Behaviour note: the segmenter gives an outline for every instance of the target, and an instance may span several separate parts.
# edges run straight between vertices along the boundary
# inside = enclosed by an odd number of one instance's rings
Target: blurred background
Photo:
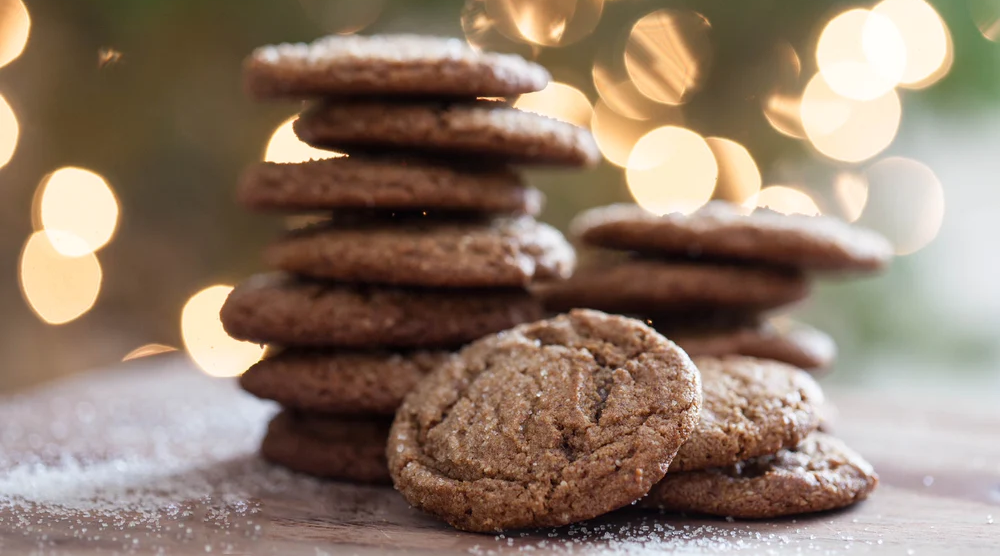
[[[891,238],[900,256],[886,277],[824,285],[796,316],[830,332],[841,346],[836,380],[873,380],[899,372],[915,376],[1000,380],[1000,252],[1000,70],[1000,0],[891,0],[872,2],[765,0],[424,0],[142,0],[0,0],[0,387],[2,393],[115,362],[186,350],[207,373],[236,374],[261,355],[261,348],[226,339],[216,314],[231,285],[258,269],[258,251],[286,222],[241,211],[231,199],[240,168],[256,160],[294,161],[322,155],[295,140],[288,123],[300,107],[294,104],[252,105],[241,92],[240,62],[256,45],[310,40],[327,33],[421,32],[461,37],[477,48],[521,53],[549,67],[556,80],[547,90],[519,98],[518,106],[591,127],[606,159],[595,172],[532,172],[532,179],[550,198],[542,218],[564,229],[575,213],[590,206],[633,199],[654,212],[690,211],[714,196],[788,212],[834,215],[879,230]]]

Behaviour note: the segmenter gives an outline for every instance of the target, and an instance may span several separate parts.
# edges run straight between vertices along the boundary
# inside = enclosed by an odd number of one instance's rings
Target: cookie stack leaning
[[[249,168],[240,181],[238,199],[247,209],[266,212],[327,214],[329,219],[288,233],[266,248],[263,260],[273,273],[254,276],[234,289],[221,311],[222,322],[231,337],[274,346],[267,356],[241,376],[241,386],[252,394],[279,402],[285,408],[270,424],[261,449],[267,460],[313,475],[360,482],[389,482],[385,448],[392,416],[405,395],[427,373],[447,360],[455,349],[483,336],[540,318],[543,309],[527,288],[533,284],[567,279],[575,266],[575,253],[560,232],[535,220],[544,199],[511,165],[587,166],[598,161],[598,151],[588,131],[480,97],[507,98],[544,88],[551,77],[542,67],[516,56],[477,52],[455,39],[402,35],[327,37],[310,44],[287,44],[258,48],[245,63],[246,88],[255,99],[297,99],[311,102],[293,125],[299,138],[314,147],[337,151],[347,156],[290,164],[259,163]]]
[[[666,475],[639,504],[646,507],[745,518],[767,518],[843,507],[866,497],[877,486],[877,475],[866,461],[837,440],[819,431],[825,407],[822,391],[806,370],[830,366],[835,352],[832,340],[823,333],[800,324],[793,328],[775,324],[773,313],[807,297],[815,275],[871,273],[883,269],[892,259],[891,245],[882,236],[829,217],[790,216],[760,209],[747,215],[740,207],[714,201],[692,214],[653,215],[634,205],[615,205],[592,209],[578,216],[571,225],[574,237],[594,251],[581,255],[589,261],[569,280],[558,284],[541,284],[534,288],[551,312],[587,307],[641,318],[686,351],[700,371],[704,397],[699,423],[673,460]]]

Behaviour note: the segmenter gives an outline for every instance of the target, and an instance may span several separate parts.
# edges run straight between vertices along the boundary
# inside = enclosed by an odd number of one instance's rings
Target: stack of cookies
[[[274,346],[266,358],[243,374],[241,386],[257,396],[278,401],[285,409],[271,423],[261,451],[270,460],[313,475],[365,482],[388,482],[385,445],[392,416],[404,397],[422,377],[451,357],[452,351],[473,340],[541,317],[542,307],[526,288],[534,283],[559,281],[569,277],[576,263],[573,249],[558,231],[535,220],[543,199],[510,165],[586,166],[597,162],[599,154],[588,131],[480,97],[507,98],[544,88],[551,77],[542,67],[516,56],[475,52],[462,41],[414,36],[328,37],[309,44],[289,44],[259,48],[245,65],[247,88],[256,99],[305,99],[311,102],[293,126],[300,139],[313,146],[338,151],[348,156],[293,164],[260,163],[247,170],[238,189],[240,202],[251,210],[326,214],[327,220],[288,233],[266,249],[264,260],[274,273],[255,276],[235,288],[220,313],[227,332],[235,338]]]

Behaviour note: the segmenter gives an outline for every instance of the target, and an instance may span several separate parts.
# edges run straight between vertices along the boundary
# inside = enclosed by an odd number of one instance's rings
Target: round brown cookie
[[[722,309],[739,312],[757,312],[775,308],[804,299],[810,291],[809,282],[802,274],[791,270],[733,265],[641,260],[632,260],[609,267],[593,267],[576,272],[568,281],[537,285],[533,288],[548,309],[555,311],[563,311],[574,308],[591,308],[617,313],[657,314],[699,310],[710,311]]]
[[[824,400],[823,393],[812,377],[802,370],[778,362],[738,356],[730,356],[723,358],[695,357],[694,362],[701,373],[703,392],[703,404],[698,426],[671,463],[670,473],[726,466],[757,456],[773,454],[783,448],[796,446],[819,426],[819,408]]]
[[[261,452],[265,459],[295,471],[319,477],[366,483],[390,483],[386,460],[385,446],[391,421],[383,418],[357,419],[324,417],[282,411],[271,421],[262,443]]]
[[[658,217],[633,204],[610,205],[589,210],[579,214],[570,227],[585,244],[661,255],[716,259],[728,259],[777,265],[817,271],[877,271],[887,266],[893,255],[892,245],[883,237],[873,231],[850,225],[837,219],[823,216],[786,215],[760,208],[749,215],[742,214],[734,204],[716,200],[689,215],[676,213]]]
[[[747,519],[760,519],[837,509],[863,500],[877,487],[878,477],[871,465],[839,440],[821,433],[813,433],[799,446],[728,467],[681,473],[669,473],[640,503],[643,507],[682,512],[691,512]]]
[[[372,352],[349,352],[295,349],[288,349],[255,364],[240,377],[240,385],[247,391],[260,398],[273,400],[285,407],[305,411],[332,414],[366,414],[393,415],[406,394],[429,372],[447,360],[451,353],[421,351],[406,353]]]
[[[523,290],[423,290],[326,283],[298,280],[282,274],[265,274],[252,277],[232,291],[220,313],[224,328],[232,337],[240,340],[296,346],[325,346],[361,349],[451,347],[460,345],[497,331],[540,318],[542,311],[537,301]]]
[[[407,150],[428,153],[445,153],[455,156],[483,155],[512,162],[572,166],[592,166],[598,163],[601,155],[589,131],[568,123],[513,108],[502,103],[484,100],[455,103],[442,102],[402,103],[367,101],[350,102],[331,100],[315,104],[300,115],[293,125],[299,138],[310,145],[349,152],[353,149]]]
[[[591,518],[636,501],[663,475],[674,454],[695,426],[700,404],[699,373],[680,349],[637,320],[590,311],[576,311],[553,319],[529,324],[477,341],[426,377],[406,399],[395,417],[387,450],[394,484],[411,504],[438,516],[459,529],[479,531],[562,525]]]
[[[549,83],[550,75],[543,67],[515,55],[477,52],[460,39],[410,35],[355,36],[326,36],[311,43],[269,45],[256,49],[244,63],[244,75],[247,91],[257,99],[286,97],[301,98],[327,96],[401,95],[450,97],[509,96],[541,90]]]
[[[365,225],[326,225],[296,231],[268,247],[263,258],[268,266],[300,275],[349,282],[434,287],[472,288],[483,287],[523,287],[536,280],[564,279],[570,276],[575,265],[575,252],[559,231],[528,216],[473,222],[455,222],[426,220],[380,223]]]
[[[713,328],[699,329],[686,326],[680,320],[672,319],[665,324],[653,324],[656,329],[683,348],[691,357],[741,355],[783,362],[804,369],[821,369],[829,367],[834,361],[836,354],[836,345],[827,334],[809,326],[784,319],[776,319],[753,325],[725,328]]]
[[[505,167],[478,168],[425,161],[351,156],[292,164],[260,163],[253,165],[242,175],[238,189],[238,199],[242,205],[257,210],[295,211],[355,208],[375,208],[391,210],[437,210],[538,215],[544,202],[544,195],[536,189],[527,187],[519,174]]]

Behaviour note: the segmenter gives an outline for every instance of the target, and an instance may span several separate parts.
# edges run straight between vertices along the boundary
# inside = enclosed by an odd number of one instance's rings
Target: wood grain
[[[272,407],[240,393],[230,380],[208,379],[176,358],[162,357],[141,364],[84,376],[0,404],[0,554],[277,554],[319,556],[326,554],[504,554],[516,552],[594,554],[693,553],[846,554],[1000,554],[1000,389],[994,386],[957,391],[912,388],[898,382],[870,388],[833,389],[827,393],[841,410],[833,431],[872,461],[882,477],[882,486],[871,500],[845,511],[772,521],[735,522],[626,510],[568,528],[514,533],[502,536],[460,533],[412,509],[391,489],[316,481],[271,467],[258,459],[254,450]]]

